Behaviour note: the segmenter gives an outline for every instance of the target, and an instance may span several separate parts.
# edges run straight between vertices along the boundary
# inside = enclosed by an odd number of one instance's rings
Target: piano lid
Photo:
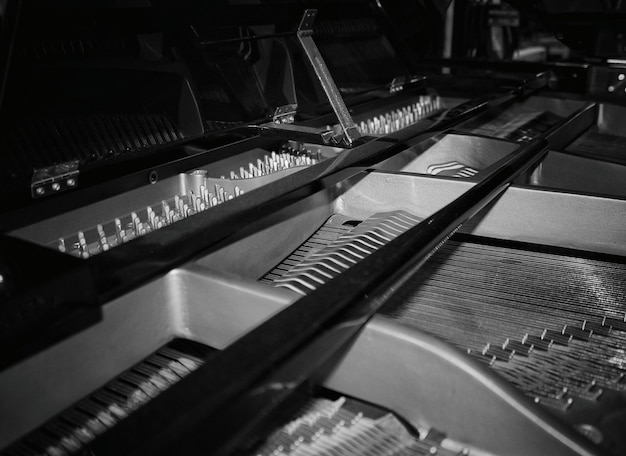
[[[4,91],[0,107],[0,146],[3,151],[0,166],[0,195],[21,195],[24,201],[87,185],[89,172],[119,174],[121,167],[144,159],[165,148],[234,128],[267,121],[278,107],[297,102],[302,118],[331,111],[324,94],[294,35],[305,8],[318,9],[313,36],[344,98],[386,86],[395,78],[412,74],[419,56],[414,49],[417,42],[425,52],[436,40],[424,39],[436,30],[437,19],[441,20],[447,2],[371,2],[366,0],[302,2],[298,1],[214,2],[159,0],[100,0],[85,2],[70,0],[4,0],[0,33]],[[31,186],[34,179],[54,179],[58,175],[65,176],[64,184],[40,195]],[[424,29],[405,26],[418,16]]]

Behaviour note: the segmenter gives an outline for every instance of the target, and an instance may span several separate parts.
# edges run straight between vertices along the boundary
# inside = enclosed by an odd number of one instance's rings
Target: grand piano
[[[551,27],[581,58],[571,63],[500,61],[446,55],[446,24],[467,34],[468,20],[488,3],[434,1],[135,1],[7,0],[0,3],[0,128],[2,205],[0,215],[0,453],[6,456],[143,454],[360,455],[621,455],[626,449],[626,161],[624,14],[621,2],[512,2],[528,19]]]

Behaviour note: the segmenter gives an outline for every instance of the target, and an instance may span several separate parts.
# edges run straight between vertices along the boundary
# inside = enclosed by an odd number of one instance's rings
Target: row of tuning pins
[[[147,206],[144,213],[133,212],[129,215],[131,220],[124,224],[120,218],[114,218],[114,233],[107,234],[103,225],[99,224],[96,227],[96,242],[88,242],[83,231],[77,231],[77,242],[73,243],[69,252],[65,238],[58,238],[58,251],[67,252],[86,259],[93,255],[106,251],[111,248],[176,222],[244,194],[244,190],[235,185],[232,194],[221,186],[215,183],[214,192],[210,192],[206,186],[201,186],[198,194],[192,191],[183,196],[175,195],[173,199],[168,201],[162,200],[160,204],[153,207]]]
[[[166,224],[173,223],[189,216],[203,211],[209,208],[233,199],[244,194],[244,190],[235,185],[232,193],[228,192],[222,185],[214,184],[214,193],[210,192],[207,186],[201,185],[197,194],[191,189],[188,194],[183,196],[175,195],[172,207],[166,202],[162,200],[162,214],[165,214],[165,220]]]
[[[263,157],[256,160],[256,162],[251,162],[246,166],[240,167],[238,171],[232,170],[228,177],[232,180],[245,179],[259,177],[274,173],[283,170],[301,166],[309,166],[320,162],[320,156],[319,152],[312,152],[309,150],[298,150],[291,147],[285,147],[279,152],[272,151],[271,154],[267,154]]]
[[[418,101],[408,105],[365,120],[360,122],[358,126],[361,133],[366,135],[389,134],[405,128],[426,117],[441,108],[441,102],[438,96],[424,95],[426,96],[420,96]]]

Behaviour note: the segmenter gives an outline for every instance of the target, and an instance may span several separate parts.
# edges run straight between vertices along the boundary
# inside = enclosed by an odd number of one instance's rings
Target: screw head
[[[72,187],[76,185],[76,180],[72,178],[71,178],[66,181],[68,182],[66,182],[69,187]]]
[[[43,195],[45,193],[45,189],[42,187],[38,187],[35,189],[35,193],[38,195]]]
[[[56,182],[52,184],[51,188],[55,191],[59,191],[61,187],[59,183],[57,182]]]

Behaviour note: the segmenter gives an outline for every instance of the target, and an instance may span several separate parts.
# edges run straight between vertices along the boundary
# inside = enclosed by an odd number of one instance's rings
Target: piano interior
[[[3,70],[0,97],[3,202],[0,238],[0,453],[6,456],[92,454],[379,455],[624,454],[626,418],[626,135],[623,61],[605,58],[571,63],[475,60],[445,55],[451,19],[464,11],[491,16],[522,14],[497,2],[283,1],[201,3],[193,1],[96,2],[89,6],[67,1],[9,1],[0,4]],[[558,15],[550,4],[538,19],[577,18],[575,10]]]

